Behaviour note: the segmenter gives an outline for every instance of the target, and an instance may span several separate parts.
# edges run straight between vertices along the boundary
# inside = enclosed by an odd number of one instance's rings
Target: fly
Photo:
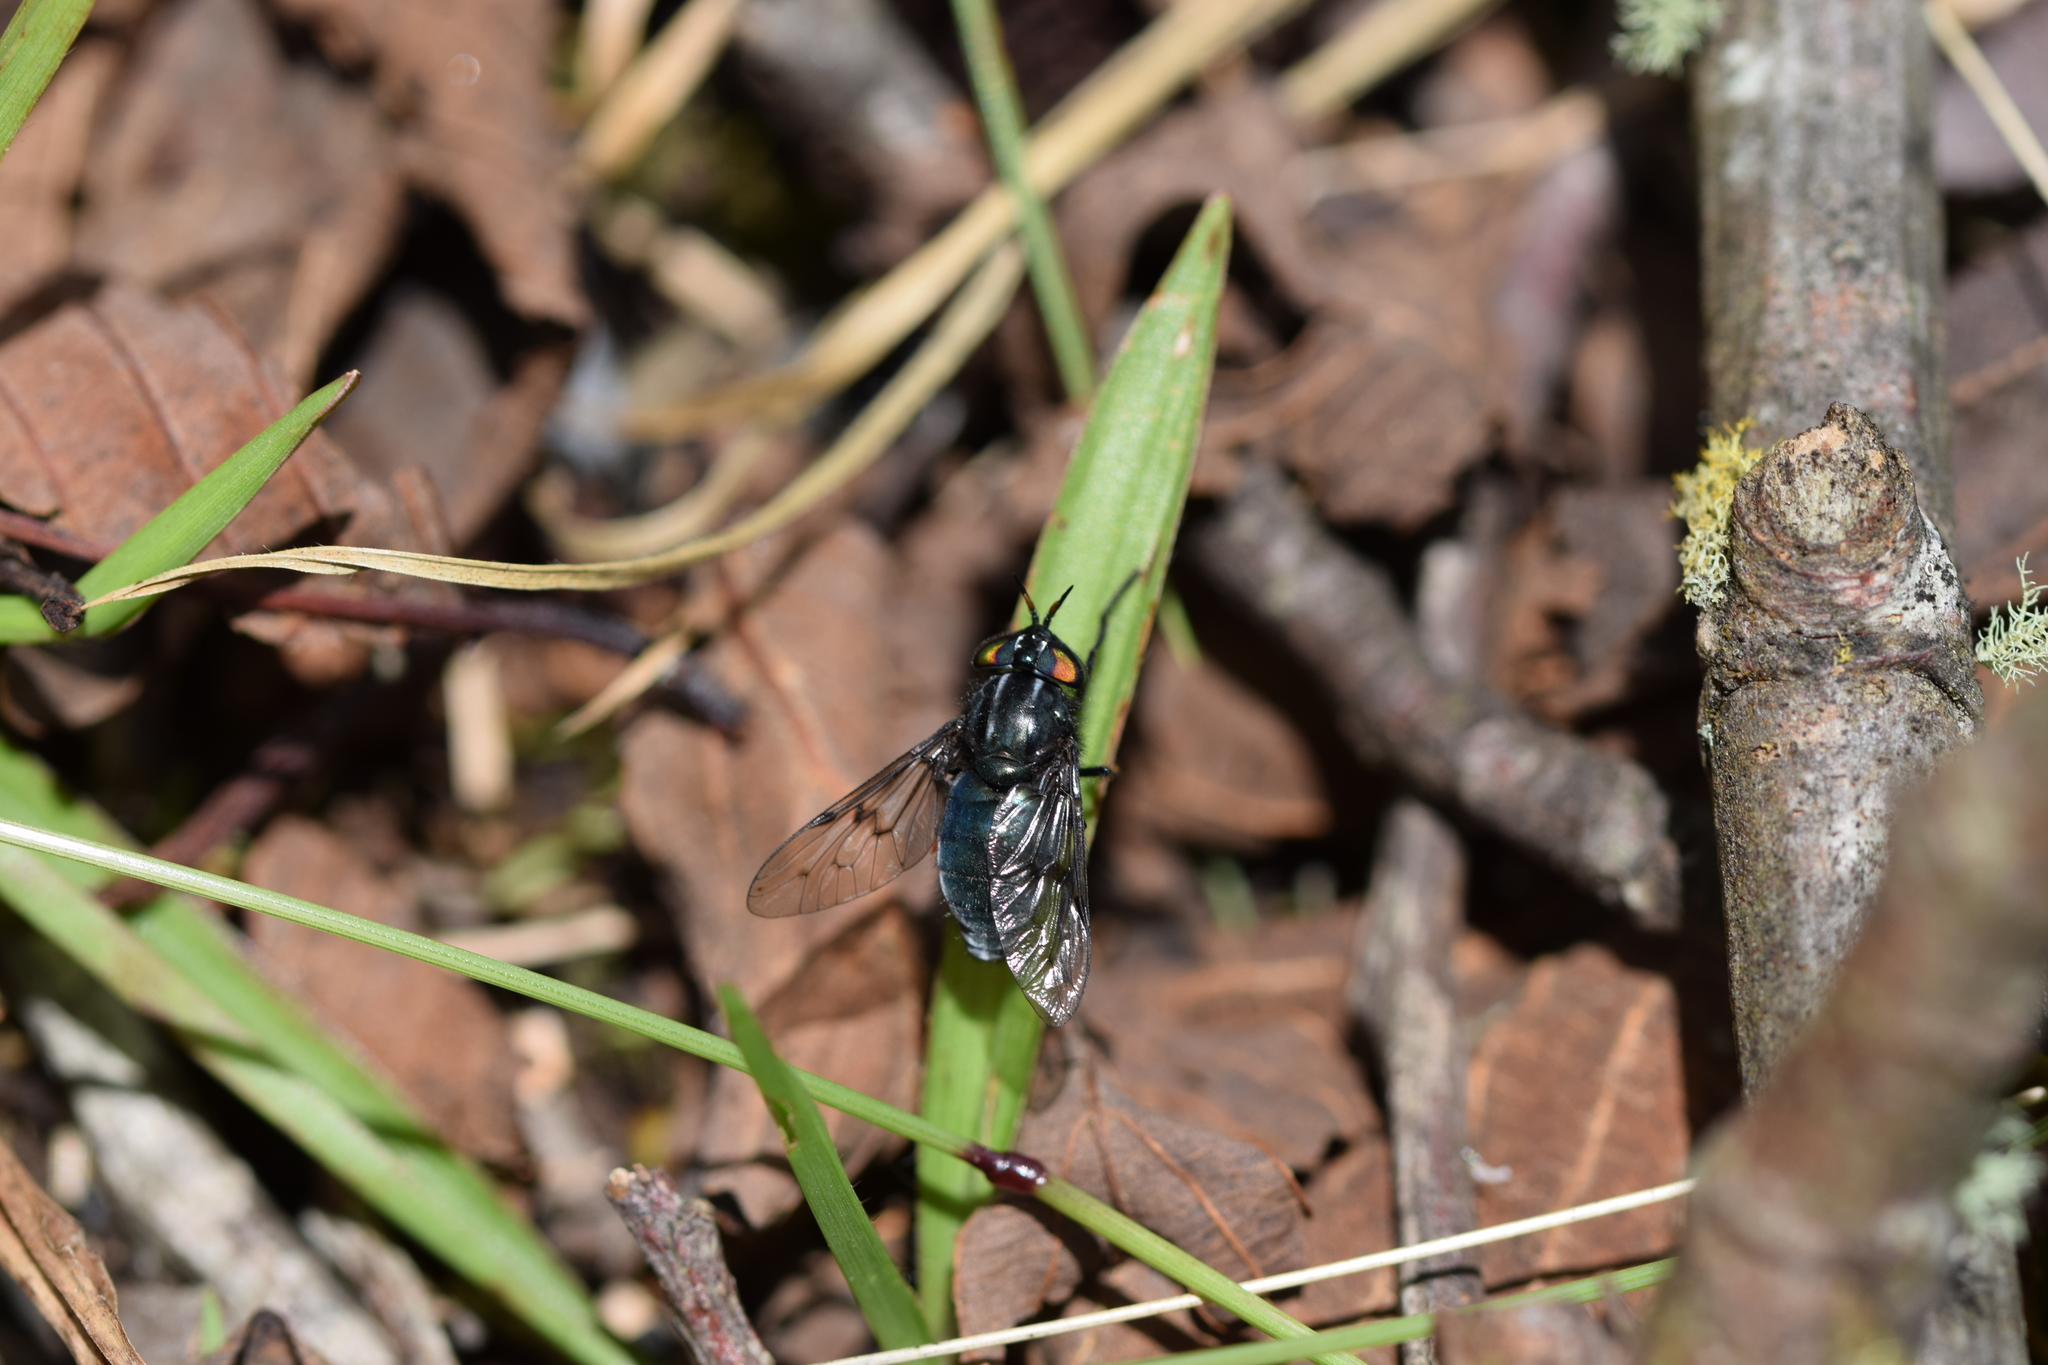
[[[937,850],[940,889],[973,957],[1004,962],[1037,1011],[1055,1027],[1070,1020],[1081,998],[1089,969],[1089,903],[1080,779],[1111,771],[1079,766],[1078,719],[1103,628],[1134,574],[1104,608],[1097,641],[1085,663],[1049,627],[1071,589],[1041,619],[1027,592],[1030,626],[985,640],[973,654],[974,681],[963,712],[798,830],[765,861],[748,890],[747,907],[757,916],[780,917],[822,910],[874,891]]]

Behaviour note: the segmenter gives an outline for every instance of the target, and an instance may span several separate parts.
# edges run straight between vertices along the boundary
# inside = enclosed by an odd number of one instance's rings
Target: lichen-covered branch
[[[1701,172],[1709,405],[1716,423],[1754,417],[1766,445],[1795,433],[1831,402],[1848,398],[1869,413],[1902,452],[1937,526],[1950,527],[1947,405],[1939,311],[1943,294],[1942,217],[1931,165],[1930,48],[1919,5],[1912,0],[1732,0],[1697,69],[1695,110]]]
[[[1643,768],[1529,718],[1483,686],[1446,680],[1427,662],[1389,576],[1342,545],[1274,470],[1253,464],[1217,519],[1190,532],[1189,547],[1205,576],[1272,625],[1330,689],[1344,734],[1367,761],[1391,763],[1423,792],[1457,803],[1471,816],[1539,854],[1648,925],[1668,928],[1679,916],[1678,861],[1666,832],[1667,800]]]
[[[1868,417],[1844,404],[1835,404],[1825,424],[1778,443],[1737,485],[1730,523],[1728,589],[1702,613],[1697,640],[1706,669],[1699,724],[1712,778],[1731,959],[1731,984],[1745,1086],[1754,1090],[1820,1003],[1882,877],[1894,802],[1905,785],[1925,775],[1944,751],[1976,735],[1983,705],[1973,671],[1968,607],[1941,539],[1921,511],[1907,466]]]
[[[1678,1275],[1661,1297],[1644,1354],[1649,1361],[1707,1365],[1846,1360],[1961,1359],[1955,1341],[1922,1334],[1931,1305],[1953,1290],[1958,1238],[1950,1195],[1970,1165],[1999,1093],[2034,1047],[2048,969],[2048,753],[2048,695],[2035,694],[2017,705],[1997,741],[1954,756],[1901,813],[1885,890],[1826,1004],[1747,1111],[1707,1148]],[[2024,1362],[2025,1348],[2016,1337],[1967,1358]],[[1985,1318],[2017,1313],[2017,1303],[1979,1304]]]

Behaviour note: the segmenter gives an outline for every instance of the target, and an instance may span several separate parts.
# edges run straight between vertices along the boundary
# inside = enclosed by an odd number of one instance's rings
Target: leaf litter
[[[615,182],[580,182],[571,157],[578,105],[549,82],[575,63],[568,12],[541,0],[412,8],[362,0],[173,0],[96,10],[91,27],[0,168],[0,497],[38,565],[68,574],[130,533],[322,378],[360,364],[364,385],[206,554],[325,542],[539,562],[566,557],[525,505],[535,471],[586,526],[653,511],[702,484],[735,431],[555,450],[547,433],[573,362],[646,409],[771,367],[856,286],[905,257],[985,182],[986,164],[937,11],[915,4],[845,8],[859,61],[790,93],[821,36],[764,5],[739,26],[732,57]],[[1030,305],[1021,301],[932,407],[863,477],[769,537],[651,585],[564,600],[682,648],[747,714],[723,731],[647,695],[577,741],[552,728],[617,675],[622,655],[571,639],[493,634],[514,783],[505,810],[463,810],[449,784],[443,638],[405,625],[184,593],[117,641],[16,655],[0,721],[142,839],[165,840],[271,736],[313,734],[312,753],[203,850],[211,865],[390,923],[458,934],[613,908],[632,940],[554,969],[677,1017],[708,1021],[714,987],[735,983],[789,1061],[914,1109],[928,988],[945,923],[928,869],[828,915],[763,923],[742,910],[751,872],[790,830],[954,712],[972,645],[1003,619],[1079,428],[1061,403]],[[1190,204],[1227,189],[1240,218],[1190,527],[1254,469],[1283,468],[1352,551],[1384,568],[1438,678],[1487,686],[1521,714],[1654,774],[1680,828],[1703,810],[1665,475],[1693,462],[1690,207],[1665,169],[1684,137],[1682,100],[1563,53],[1555,6],[1528,0],[1467,31],[1392,87],[1318,123],[1284,113],[1267,80],[1339,21],[1327,14],[1221,64],[1054,201],[1087,322],[1109,350]],[[1343,746],[1323,679],[1258,619],[1176,564],[1193,649],[1151,651],[1096,850],[1099,961],[1079,1023],[1049,1043],[1018,1147],[1233,1275],[1250,1276],[1391,1247],[1398,1225],[1388,1088],[1343,996],[1378,822],[1400,781]],[[866,1329],[802,1210],[774,1123],[747,1080],[519,1012],[481,987],[258,918],[241,925],[255,953],[533,1214],[604,1304],[650,1292],[601,1199],[607,1163],[665,1165],[712,1202],[744,1298],[777,1358],[811,1362],[861,1349]],[[1713,1018],[1711,890],[1689,884],[1682,947],[1658,947],[1487,836],[1453,795],[1441,811],[1474,856],[1449,991],[1466,1054],[1471,1218],[1481,1226],[1672,1180],[1732,1082]],[[2048,522],[2048,488],[2030,451],[2048,327],[2035,305],[2042,227],[1993,230],[1966,213],[1950,300],[1959,559],[1977,597],[1995,602]],[[957,1252],[956,1306],[963,1331],[1163,1296],[1174,1287],[1030,1203],[1001,1199],[972,1214]],[[1517,1288],[1665,1254],[1683,1215],[1671,1204],[1478,1251],[1487,1289]],[[135,1315],[162,1290],[197,1334],[197,1293],[87,1170],[80,1232]],[[28,1168],[67,1148],[71,1096],[40,1071],[11,999],[0,1027],[0,1120]],[[915,1196],[897,1140],[828,1111],[831,1135],[890,1247],[907,1249]],[[777,341],[704,347],[692,290],[652,277],[697,233]],[[1019,1350],[1046,1365],[1133,1358],[1244,1335],[1217,1314],[1186,1312]],[[847,423],[886,371],[771,442],[733,484],[729,516],[763,504]],[[1026,94],[1070,86],[1063,22],[1101,39],[1100,18],[1050,0],[1006,19]],[[1395,1272],[1313,1284],[1284,1303],[1317,1327],[1396,1310]],[[304,584],[374,614],[401,600],[463,610],[481,595],[370,574]],[[305,1160],[271,1140],[247,1157],[296,1206],[339,1205]],[[232,1321],[228,1348],[310,1353],[299,1322]],[[626,192],[665,251],[600,253]],[[435,1323],[469,1353],[501,1329],[448,1310]],[[1607,1340],[1532,1317],[1517,1346]],[[300,722],[353,687],[367,699],[327,730]],[[619,1315],[651,1359],[674,1359],[675,1338]],[[1488,169],[1454,159],[1513,136],[1526,149]],[[1334,169],[1400,165],[1401,175],[1348,188]]]

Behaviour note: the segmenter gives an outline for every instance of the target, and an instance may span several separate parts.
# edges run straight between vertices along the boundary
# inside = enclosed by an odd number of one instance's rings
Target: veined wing
[[[990,900],[1007,963],[1019,986],[1050,1025],[1059,1026],[1071,1019],[1081,999],[1089,968],[1089,924],[1085,827],[1074,755],[1049,764],[1035,782],[1020,784],[1007,792],[991,831],[993,873]]]
[[[877,889],[926,857],[934,846],[951,776],[960,766],[958,739],[960,721],[956,719],[897,758],[852,792],[799,829],[765,861],[748,890],[747,906],[758,917],[783,917],[826,909]]]

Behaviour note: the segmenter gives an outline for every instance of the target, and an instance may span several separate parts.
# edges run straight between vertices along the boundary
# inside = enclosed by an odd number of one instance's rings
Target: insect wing
[[[993,871],[990,901],[1007,964],[1020,988],[1049,1023],[1059,1026],[1071,1019],[1081,999],[1089,968],[1089,931],[1084,822],[1076,767],[1073,755],[1049,765],[1037,782],[1020,784],[1007,792],[990,831]]]
[[[951,776],[959,767],[959,720],[953,721],[887,765],[859,787],[798,830],[767,859],[752,882],[746,899],[749,910],[759,917],[782,917],[822,910],[876,890],[927,856],[934,846]]]

